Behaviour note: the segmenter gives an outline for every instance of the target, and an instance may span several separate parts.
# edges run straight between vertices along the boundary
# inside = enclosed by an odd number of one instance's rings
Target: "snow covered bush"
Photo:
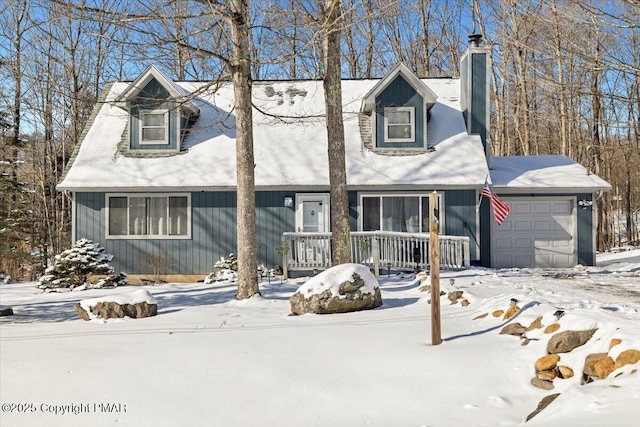
[[[235,254],[231,253],[227,258],[223,257],[218,261],[215,264],[211,273],[205,278],[204,283],[209,284],[216,282],[223,281],[228,282],[237,280],[237,259]]]
[[[7,284],[10,282],[11,278],[9,275],[7,275],[0,273],[0,284]]]
[[[104,248],[88,239],[80,239],[72,247],[55,256],[53,265],[47,268],[44,275],[40,279],[36,287],[45,290],[53,290],[99,288],[110,286],[117,286],[127,284],[126,274],[122,273],[116,274],[114,268],[110,265],[113,255],[104,253]],[[89,283],[89,279],[94,276],[105,276],[93,283]]]

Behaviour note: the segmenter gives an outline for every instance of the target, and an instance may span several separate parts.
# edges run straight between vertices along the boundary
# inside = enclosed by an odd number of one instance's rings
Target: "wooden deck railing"
[[[429,235],[420,233],[386,232],[374,231],[372,232],[351,232],[351,262],[365,265],[373,269],[376,276],[380,274],[381,269],[414,269],[416,266],[425,270],[429,264]],[[283,257],[283,268],[284,278],[288,277],[288,271],[295,270],[321,270],[331,267],[331,233],[303,233],[285,232],[282,237],[283,242],[282,247],[286,249],[286,253]],[[444,270],[460,270],[470,267],[469,237],[459,236],[449,236],[443,235],[438,237],[440,242],[440,268]]]

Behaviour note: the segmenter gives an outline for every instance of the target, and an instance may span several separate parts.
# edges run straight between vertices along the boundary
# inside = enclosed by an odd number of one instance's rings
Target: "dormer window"
[[[384,109],[384,141],[393,143],[396,142],[415,142],[415,107],[388,107]]]
[[[164,110],[144,110],[140,112],[140,133],[141,137],[140,144],[143,145],[168,144],[168,111]]]

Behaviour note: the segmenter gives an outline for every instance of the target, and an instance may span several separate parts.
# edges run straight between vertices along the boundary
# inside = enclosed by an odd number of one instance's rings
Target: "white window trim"
[[[415,142],[415,132],[416,128],[415,113],[415,107],[384,107],[384,142],[387,143],[412,142]],[[390,125],[388,122],[388,113],[397,112],[402,112],[406,111],[410,113],[411,137],[409,138],[390,138],[388,130]]]
[[[191,219],[192,214],[191,195],[190,193],[105,193],[105,233],[106,239],[112,240],[129,240],[133,239],[140,240],[186,240],[191,239],[192,230]],[[180,235],[138,235],[134,234],[120,235],[109,235],[109,197],[127,197],[127,201],[131,197],[187,197],[187,214],[186,219],[187,233]],[[127,217],[129,214],[129,210],[127,207]],[[127,224],[129,224],[129,218],[127,218]]]
[[[410,193],[404,192],[394,193],[385,192],[359,193],[358,198],[359,202],[358,207],[358,231],[363,231],[363,198],[366,197],[418,197],[429,198],[432,191],[428,192],[422,192]],[[444,191],[438,191],[439,211],[440,219],[439,217],[440,233],[443,234],[445,229],[445,220]],[[419,203],[419,217],[421,222],[424,216],[422,210],[422,203]],[[379,222],[382,226],[383,223],[382,210],[382,202],[381,200],[379,216],[380,214]],[[427,232],[419,232],[423,234],[428,234],[428,230]],[[420,224],[420,229],[422,230],[422,224]],[[379,230],[382,231],[390,231],[388,230]]]
[[[169,109],[154,109],[152,110],[139,110],[139,145],[169,145]],[[143,117],[146,114],[163,114],[164,122],[163,127],[165,130],[164,135],[165,135],[164,139],[160,140],[151,140],[143,141],[143,128],[160,128],[161,126],[144,126],[144,122]]]

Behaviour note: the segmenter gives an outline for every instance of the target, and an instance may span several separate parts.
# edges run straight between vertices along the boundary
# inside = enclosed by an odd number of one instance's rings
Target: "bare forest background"
[[[598,250],[626,244],[639,245],[638,226],[640,207],[640,0],[593,1],[527,0],[446,1],[342,0],[341,16],[332,22],[341,24],[341,77],[351,79],[378,78],[398,62],[403,62],[421,77],[458,77],[459,58],[468,45],[467,35],[480,32],[493,51],[492,74],[491,148],[493,155],[566,154],[611,183],[614,189],[597,200]],[[81,141],[83,129],[106,81],[133,80],[151,63],[176,80],[231,80],[234,71],[232,29],[236,1],[194,0],[3,0],[0,14],[0,272],[19,280],[31,280],[39,276],[52,256],[71,246],[71,205],[68,196],[55,190],[74,147]],[[336,25],[327,26],[320,17],[327,15],[322,0],[256,0],[248,3],[250,28],[249,59],[251,79],[325,79],[322,39]]]

